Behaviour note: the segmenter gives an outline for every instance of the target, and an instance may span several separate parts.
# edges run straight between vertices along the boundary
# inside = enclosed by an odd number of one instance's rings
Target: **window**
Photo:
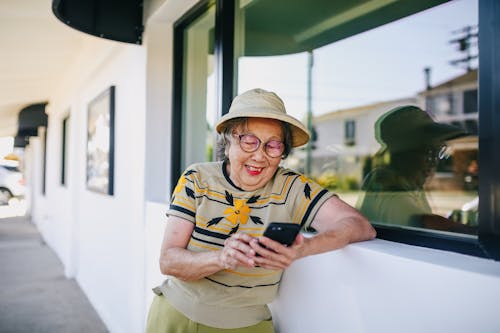
[[[355,145],[355,126],[356,124],[354,120],[346,120],[344,124],[344,144],[347,146],[351,146]]]
[[[463,96],[463,112],[467,114],[473,113],[477,113],[478,111],[477,106],[478,108],[477,89],[472,89],[474,90],[470,90],[464,91]]]
[[[43,127],[39,128],[41,138],[43,154],[42,169],[42,176],[41,193],[44,197],[46,194],[46,189],[47,167],[47,143],[48,131],[48,127]]]
[[[176,64],[174,76],[176,80],[174,95],[176,99],[174,103],[174,117],[172,130],[174,141],[173,149],[175,163],[172,174],[172,182],[174,186],[181,172],[189,165],[193,163],[213,160],[215,143],[214,126],[216,117],[215,108],[214,43],[215,7],[214,3],[202,3],[177,24],[175,28],[175,41],[176,47],[174,58]]]
[[[64,118],[62,122],[62,136],[61,159],[61,175],[60,184],[64,186],[65,185],[67,185],[68,160],[69,140],[69,121],[70,117],[69,115],[65,117]]]
[[[409,1],[371,3],[371,5],[347,2],[318,1],[318,6],[311,6],[308,1],[295,1],[293,6],[285,0],[240,1],[218,0],[216,30],[228,31],[227,25],[234,22],[234,36],[228,44],[226,37],[215,34],[215,46],[223,41],[222,54],[231,54],[233,61],[221,60],[216,51],[214,61],[216,81],[226,82],[222,90],[219,85],[215,98],[228,101],[236,94],[258,87],[276,92],[284,101],[288,112],[314,129],[316,139],[313,145],[294,149],[283,165],[302,172],[339,194],[341,198],[360,209],[374,212],[402,206],[404,202],[414,204],[410,214],[395,217],[367,214],[377,229],[380,238],[488,257],[500,258],[498,246],[500,211],[495,210],[500,178],[494,171],[498,163],[492,160],[500,140],[492,93],[498,90],[496,80],[499,65],[492,56],[500,48],[494,34],[500,28],[493,18],[499,13],[493,1],[481,0],[479,13],[477,1],[464,0],[419,2]],[[466,58],[463,53],[478,54],[478,44],[466,43],[470,49],[456,49],[450,41],[459,38],[471,27],[481,27],[479,16],[484,25],[497,24],[480,35],[481,55]],[[388,112],[403,106],[419,107],[425,115],[422,119],[406,118],[391,121]],[[448,131],[447,135],[429,143],[430,132],[417,132],[410,128],[415,123],[424,122]],[[478,118],[482,118],[480,136],[488,138],[479,151]],[[404,178],[399,170],[415,169],[413,178]],[[484,65],[481,78],[482,90],[478,90],[480,63]],[[466,59],[466,66],[454,66],[456,59]],[[362,205],[370,195],[372,210]],[[468,112],[477,103],[481,112]],[[386,184],[389,179],[399,179],[397,184]],[[227,73],[231,73],[232,82],[227,83]],[[476,101],[468,91],[476,91]],[[434,219],[426,220],[426,215],[432,215]],[[432,163],[428,168],[421,163]]]
[[[462,86],[477,86],[477,79],[468,76],[464,69],[452,65],[448,62],[458,55],[448,43],[458,29],[477,24],[477,3],[461,1],[443,4],[433,8],[419,8],[406,4],[394,18],[362,10],[364,7],[351,4],[344,7],[338,3],[326,2],[318,9],[308,5],[307,1],[296,1],[293,8],[278,1],[240,2],[236,7],[235,32],[239,37],[234,46],[237,63],[236,81],[238,93],[254,87],[260,87],[277,92],[284,100],[289,112],[305,122],[310,112],[317,131],[316,148],[309,154],[299,149],[292,153],[286,163],[289,167],[303,171],[364,212],[374,224],[409,229],[437,230],[469,235],[477,235],[477,213],[462,213],[462,207],[477,201],[477,190],[464,189],[464,177],[472,155],[464,147],[463,139],[438,142],[449,146],[443,160],[436,164],[438,145],[426,130],[417,134],[419,115],[402,114],[397,120],[388,119],[388,112],[396,107],[407,105],[421,107],[430,106],[430,116],[444,125],[459,120],[455,92]],[[342,21],[340,13],[357,13],[349,30]],[[477,152],[477,137],[467,140],[467,149]],[[425,84],[426,68],[431,82],[429,88]],[[368,21],[379,21],[378,25],[366,27]],[[383,123],[384,132],[377,132],[378,123]],[[448,22],[443,22],[443,17],[454,17]],[[426,221],[427,216],[434,216],[435,220]],[[427,115],[428,126],[434,121]],[[448,137],[453,140],[460,130]],[[274,19],[279,12],[280,22]]]

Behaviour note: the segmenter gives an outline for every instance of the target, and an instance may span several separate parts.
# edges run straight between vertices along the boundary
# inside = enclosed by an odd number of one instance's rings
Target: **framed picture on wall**
[[[115,87],[111,86],[91,101],[88,106],[87,137],[87,161],[86,174],[87,178],[86,183],[89,190],[109,195],[114,195],[114,124],[115,102]]]

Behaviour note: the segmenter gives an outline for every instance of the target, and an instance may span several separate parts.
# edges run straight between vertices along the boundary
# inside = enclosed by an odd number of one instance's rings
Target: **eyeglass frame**
[[[239,146],[242,150],[243,151],[247,153],[251,153],[256,152],[263,144],[264,148],[264,151],[267,156],[271,158],[283,158],[286,150],[286,143],[282,141],[278,140],[272,139],[264,143],[263,143],[261,139],[252,133],[238,134],[234,132],[232,133],[234,137],[238,138],[239,142]],[[242,145],[242,138],[246,136],[253,137],[257,140],[258,143],[255,149],[248,151],[250,150],[245,150]],[[268,153],[267,149],[268,145],[271,142],[276,142],[280,144],[282,148],[280,154],[276,156],[273,156]]]
[[[450,150],[449,152],[450,147],[445,144],[443,144],[437,147],[433,147],[427,148],[427,158],[429,161],[433,161],[434,163],[440,160],[448,159],[451,155]]]

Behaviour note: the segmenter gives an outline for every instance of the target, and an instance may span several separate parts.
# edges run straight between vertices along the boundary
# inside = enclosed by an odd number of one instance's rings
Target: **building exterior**
[[[477,69],[468,71],[464,74],[442,83],[434,87],[430,87],[426,90],[419,93],[419,97],[425,104],[428,111],[433,117],[437,121],[450,124],[462,128],[471,135],[453,141],[448,144],[453,152],[453,162],[446,166],[442,166],[440,176],[435,179],[430,187],[442,187],[460,189],[477,189],[478,184],[477,177],[477,173],[473,170],[478,160],[478,122],[479,118],[478,107],[478,73]]]
[[[313,160],[311,174],[317,178],[330,174],[340,174],[344,177],[351,177],[353,189],[359,188],[363,178],[363,169],[366,159],[372,157],[381,148],[375,137],[375,129],[373,124],[383,114],[395,107],[403,105],[417,105],[417,98],[406,98],[390,101],[377,103],[348,109],[338,110],[315,117],[313,122],[316,135],[315,147],[312,154]]]
[[[458,126],[462,127],[472,134],[477,134],[478,130],[478,104],[477,69],[469,71],[462,75],[451,80],[447,81],[420,93],[419,96],[425,100],[427,110],[435,117],[437,121],[449,123]]]
[[[288,1],[236,1],[154,0],[143,2],[143,31],[139,45],[93,37],[85,40],[77,57],[72,60],[47,98],[48,126],[30,139],[24,154],[32,220],[64,264],[66,276],[76,279],[111,332],[143,332],[148,307],[153,296],[151,289],[163,280],[157,265],[169,196],[181,171],[190,163],[207,159],[207,147],[213,147],[213,137],[207,136],[207,126],[227,110],[233,95],[254,85],[274,90],[285,99],[290,112],[305,108],[304,97],[296,107],[290,91],[274,87],[272,79],[278,77],[280,82],[295,82],[286,75],[306,74],[293,63],[290,71],[282,71],[283,55],[298,54],[290,61],[302,61],[301,54],[309,50],[335,44],[397,20],[432,9],[449,10],[443,1],[362,2],[355,6],[349,1],[315,1],[297,1],[293,7]],[[481,175],[479,210],[481,218],[478,234],[474,236],[377,227],[379,239],[296,262],[285,275],[279,297],[272,306],[274,321],[279,332],[408,332],[496,332],[500,324],[496,311],[500,297],[499,233],[500,228],[498,159],[495,154],[500,145],[499,100],[500,44],[498,40],[500,7],[496,0],[479,0],[480,39],[478,110],[470,113],[465,109],[456,115],[432,108],[445,121],[481,120],[479,135]],[[314,168],[320,170],[325,164],[322,159],[332,152],[339,161],[374,153],[375,148],[368,118],[375,118],[394,103],[402,103],[393,97],[386,102],[314,118],[318,137]],[[438,105],[436,93],[451,89],[439,86],[420,95]],[[470,105],[475,85],[466,83],[463,105]],[[250,63],[256,59],[264,61],[256,72],[261,79],[254,80]],[[361,164],[341,165],[359,175]],[[95,167],[88,161],[104,154],[104,162]],[[376,48],[360,52],[376,57]],[[364,60],[352,58],[360,69]],[[305,91],[304,79],[298,89]],[[392,73],[399,74],[395,62]],[[392,81],[383,79],[378,86]]]

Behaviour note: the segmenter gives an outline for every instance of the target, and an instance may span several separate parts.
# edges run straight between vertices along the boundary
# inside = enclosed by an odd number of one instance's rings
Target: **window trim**
[[[500,260],[500,175],[497,171],[500,167],[500,156],[498,152],[500,146],[500,95],[496,92],[500,91],[500,81],[496,78],[500,77],[500,42],[497,37],[500,30],[500,3],[495,0],[479,0],[479,31],[481,31],[479,38],[479,87],[478,91],[479,113],[479,163],[481,170],[479,177],[479,244],[492,259]]]
[[[62,134],[61,147],[61,163],[60,186],[68,186],[67,181],[67,165],[68,161],[67,150],[69,146],[69,142],[67,142],[68,136],[70,116],[69,111],[63,118],[61,123],[62,125],[61,136]]]
[[[193,7],[174,24],[173,39],[173,74],[172,97],[171,145],[170,183],[170,193],[172,193],[183,171],[181,166],[182,154],[182,101],[184,82],[183,78],[184,60],[184,46],[185,40],[184,35],[185,29],[199,17],[208,10],[213,3],[213,1],[206,0],[199,3]]]
[[[184,61],[184,45],[185,41],[184,34],[185,29],[214,4],[214,0],[206,0],[200,2],[179,19],[174,25],[173,72],[173,107],[171,128],[172,138],[172,159],[170,177],[171,181],[170,192],[173,191],[182,172],[181,158],[182,154],[182,99],[184,83],[183,75]],[[234,0],[216,1],[214,50],[216,81],[216,95],[217,103],[216,107],[217,117],[219,118],[228,111],[234,95],[233,73],[234,73],[233,59],[234,53]]]

